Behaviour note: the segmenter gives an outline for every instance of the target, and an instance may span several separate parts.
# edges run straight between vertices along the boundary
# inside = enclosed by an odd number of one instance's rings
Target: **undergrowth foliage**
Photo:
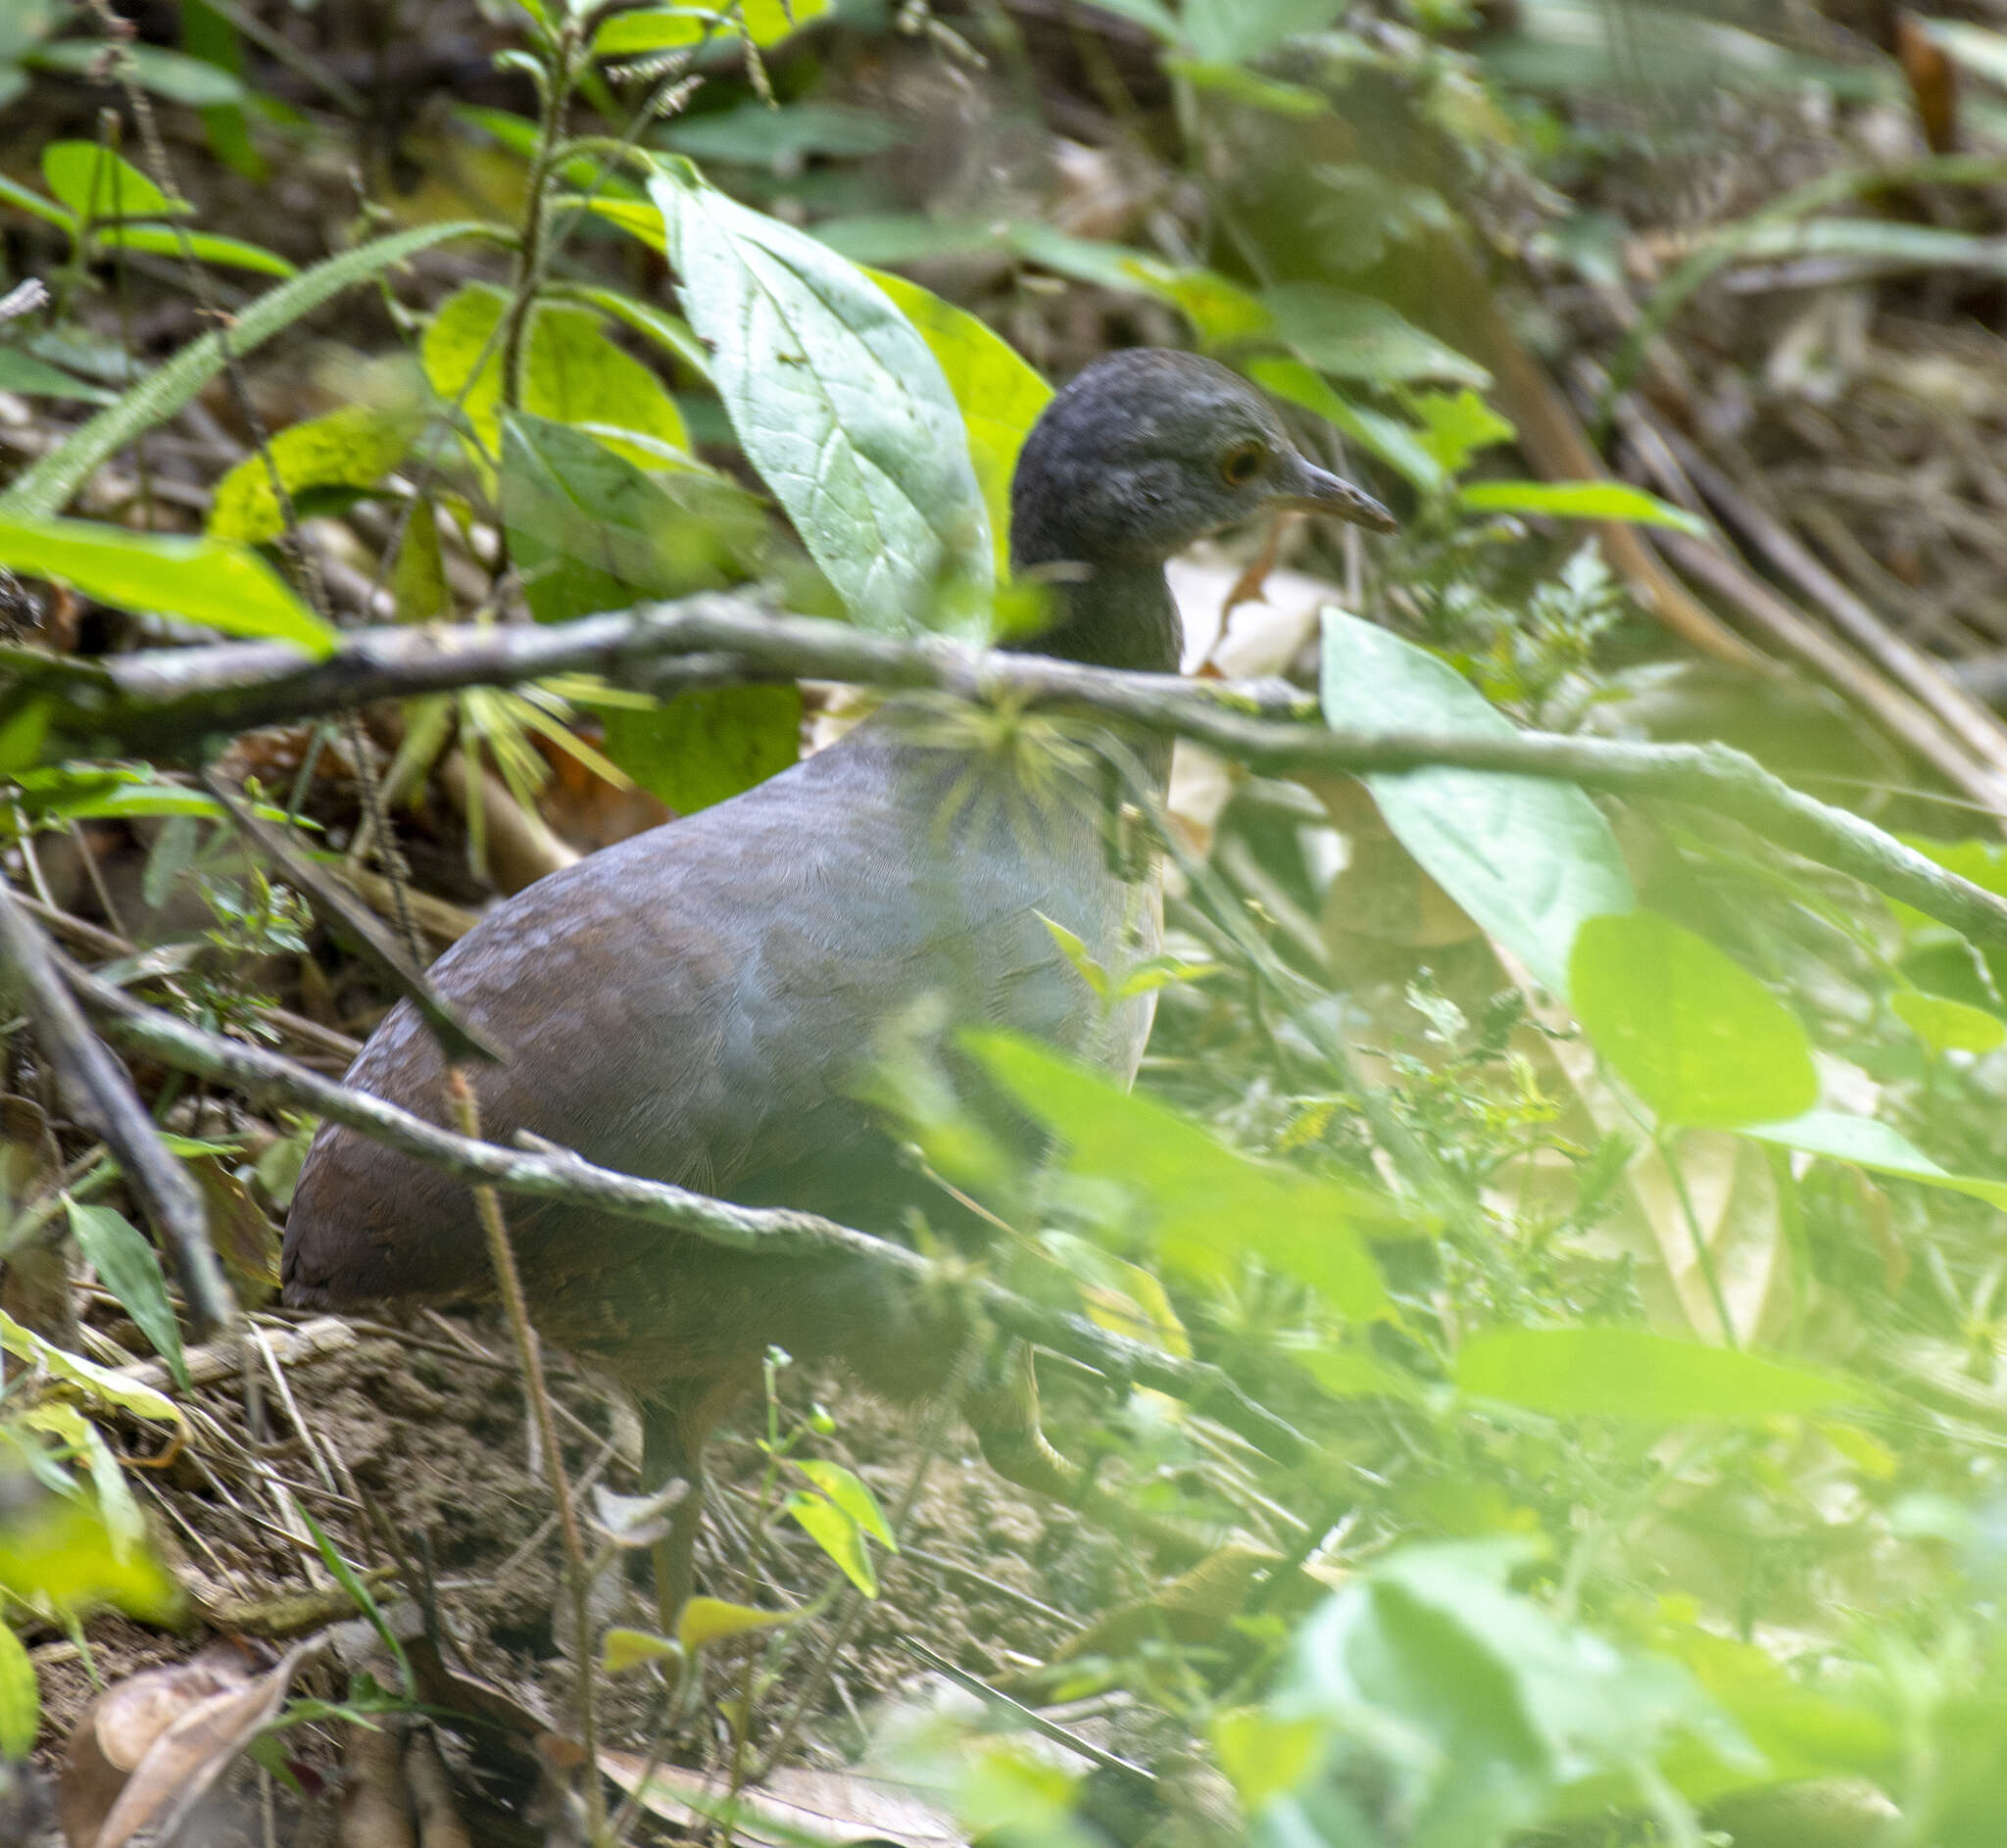
[[[1179,872],[1166,956],[1110,968],[1054,933],[1103,1008],[1154,991],[1159,1021],[1138,1094],[1007,1035],[970,1036],[966,1065],[1046,1134],[1034,1159],[889,1030],[879,1094],[930,1170],[1005,1230],[979,1278],[1177,1359],[1214,1363],[1306,1441],[1286,1465],[1112,1368],[1060,1412],[1138,1514],[1222,1538],[1207,1560],[1012,1678],[1010,1708],[896,1707],[872,1746],[881,1771],[933,1790],[968,1830],[1056,1846],[1125,1836],[1111,1780],[1174,1839],[1462,1848],[1512,1841],[1965,1844],[1998,1839],[2007,1708],[2001,1594],[2007,932],[1983,942],[1703,806],[1428,761],[1351,778],[1238,774],[1213,813],[1126,818]],[[901,122],[809,95],[823,0],[645,8],[495,0],[532,114],[461,106],[454,130],[509,182],[513,216],[362,217],[348,248],[303,263],[201,223],[148,124],[155,105],[200,108],[213,159],[255,174],[263,111],[233,64],[134,43],[107,8],[33,7],[0,24],[0,100],[39,73],[86,70],[109,86],[104,135],[51,139],[0,200],[47,292],[0,314],[0,390],[37,407],[36,441],[0,494],[0,566],[40,587],[43,631],[0,643],[0,817],[12,888],[56,922],[43,857],[115,825],[145,841],[144,932],[70,941],[112,982],[210,1032],[291,1048],[363,894],[391,921],[378,970],[423,953],[442,907],[399,847],[423,805],[455,807],[454,902],[550,863],[541,809],[582,782],[684,812],[748,789],[798,755],[803,696],[749,671],[664,695],[646,669],[399,694],[383,726],[318,717],[289,760],[246,760],[222,696],[158,762],[126,758],[100,655],[269,641],[322,661],[368,624],[550,625],[718,590],[905,637],[989,638],[1036,620],[1035,589],[1005,582],[1010,466],[1051,387],[998,327],[1064,284],[1121,303],[1246,371],[1407,512],[1383,549],[1299,557],[1326,584],[1283,658],[1335,731],[1425,733],[1441,750],[1552,730],[1613,754],[1633,738],[1749,738],[1748,712],[1650,624],[1617,529],[1708,540],[1696,513],[1617,479],[1517,479],[1494,313],[1426,299],[1418,275],[1479,277],[1476,249],[1614,288],[1607,218],[1563,196],[1621,167],[1623,138],[1564,102],[1625,49],[1549,0],[1478,54],[1460,5],[1350,14],[1321,0],[1109,0],[1172,88],[1181,163],[1148,250],[1040,220],[846,210],[848,166],[900,146]],[[0,1310],[0,1754],[19,1765],[37,1738],[34,1640],[75,1635],[106,1606],[164,1623],[177,1601],[125,1466],[191,1443],[181,1304],[139,1218],[160,1218],[69,1094],[43,996],[14,967]],[[664,1532],[672,1501],[561,1488],[576,1737],[595,1752],[606,1678],[653,1678],[654,1751],[711,1759],[732,1803],[799,1740],[861,1598],[896,1597],[903,1516],[833,1456],[846,1408],[802,1410],[773,1350],[742,1580],[686,1607],[675,1636],[605,1618],[586,1591]],[[308,1126],[141,1068],[169,1149],[201,1183],[214,1240],[253,1308]],[[356,1676],[345,1705],[288,1697],[298,1653],[238,1690],[240,1723],[179,1781],[215,1780],[241,1749],[293,1779],[296,1735],[432,1707],[372,1585],[317,1525],[316,1554],[399,1667]],[[244,381],[264,346],[367,289],[392,332],[326,409],[268,432]],[[1665,281],[1599,374],[1605,410],[1708,275],[1887,178],[1847,170],[1709,235]],[[1807,770],[1909,844],[1860,823],[1873,864],[1941,867],[2007,898],[2003,850],[1890,791],[1885,752],[1865,778]],[[148,444],[193,405],[230,401],[247,451],[206,485],[198,532],[149,474]],[[87,1352],[68,1296],[31,1286],[67,1240],[165,1368],[165,1388]],[[1101,1696],[1151,1714],[1153,1765],[1048,1752],[1021,1715]],[[109,336],[133,276],[188,292],[206,326],[150,366]],[[972,259],[1038,280],[983,316],[891,270]],[[288,875],[188,771],[220,759],[304,856]],[[907,5],[893,24],[951,73],[971,68],[966,24]],[[573,1785],[578,1829],[609,1842],[639,1825],[589,1769]],[[825,1573],[768,1601],[784,1523],[812,1539]],[[1819,254],[1889,255],[1881,219],[1836,216]],[[973,1290],[971,1263],[916,1225],[934,1289]],[[1770,82],[1818,74],[1806,54],[1738,35]],[[1401,146],[1377,159],[1350,124],[1376,119]],[[337,815],[315,793],[338,769],[358,796]],[[1694,23],[1638,8],[1645,37]]]

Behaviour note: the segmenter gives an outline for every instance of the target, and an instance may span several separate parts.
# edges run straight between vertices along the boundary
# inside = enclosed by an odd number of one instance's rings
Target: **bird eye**
[[[1267,459],[1265,447],[1256,442],[1247,442],[1236,446],[1225,453],[1219,463],[1221,476],[1229,485],[1237,487],[1246,485],[1259,473]]]

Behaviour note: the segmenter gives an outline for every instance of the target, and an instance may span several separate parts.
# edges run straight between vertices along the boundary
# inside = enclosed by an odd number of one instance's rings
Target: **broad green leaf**
[[[105,228],[93,234],[102,246],[134,250],[175,258],[191,254],[197,261],[287,278],[299,274],[295,266],[275,252],[240,239],[198,231],[179,232],[171,227],[156,225],[124,225]]]
[[[522,409],[531,415],[572,425],[603,424],[656,438],[682,457],[687,455],[689,438],[680,414],[654,372],[608,340],[598,316],[588,309],[545,302],[533,309],[525,335]],[[505,291],[484,283],[466,284],[443,305],[423,337],[421,359],[428,380],[443,399],[458,403],[485,451],[492,457],[499,450],[503,393],[500,328],[509,299]],[[653,452],[612,438],[606,446],[643,467],[658,463]]]
[[[1290,37],[1323,30],[1345,9],[1344,0],[1186,0],[1180,12],[1181,36],[1199,58],[1222,64],[1242,64],[1257,59]]]
[[[166,1282],[155,1248],[131,1223],[112,1208],[81,1203],[64,1196],[71,1231],[84,1258],[96,1269],[100,1280],[132,1318],[184,1391],[190,1389],[178,1324],[168,1294]]]
[[[243,102],[246,89],[237,78],[213,64],[152,45],[134,43],[125,45],[122,54],[132,60],[136,79],[142,87],[169,100],[196,108],[220,107]],[[33,68],[79,76],[87,74],[103,56],[106,47],[100,38],[63,39],[37,48],[23,60]]]
[[[622,1627],[612,1627],[603,1634],[601,1648],[601,1669],[609,1675],[619,1675],[658,1661],[676,1659],[683,1654],[683,1646],[676,1640],[655,1633]]]
[[[287,642],[318,657],[330,653],[337,642],[334,632],[308,608],[257,555],[243,546],[218,539],[134,533],[95,521],[0,517],[0,564],[26,574],[65,582],[96,601],[134,611],[155,611],[230,634]]]
[[[1476,392],[1467,388],[1457,393],[1416,392],[1405,403],[1425,427],[1419,440],[1445,474],[1454,475],[1464,467],[1471,456],[1486,448],[1513,440],[1517,433],[1512,422],[1495,413]]]
[[[1958,1051],[1981,1053],[1992,1050],[2007,1040],[2007,1021],[1985,1010],[1957,1000],[1916,991],[1901,991],[1890,997],[1891,1010],[1935,1052]]]
[[[592,55],[605,58],[640,56],[701,44],[708,38],[731,38],[743,33],[763,49],[828,11],[830,0],[744,0],[736,18],[719,7],[681,5],[646,8],[618,14],[603,22],[593,37]]]
[[[105,1532],[116,1559],[125,1563],[140,1556],[146,1540],[146,1523],[122,1465],[95,1423],[73,1404],[52,1400],[30,1406],[18,1415],[21,1425],[55,1436],[71,1456],[83,1459],[90,1476]]]
[[[652,707],[612,707],[602,714],[606,754],[627,775],[681,815],[726,801],[797,761],[803,706],[799,686],[790,684],[698,689],[678,694]]]
[[[1249,1819],[1258,1816],[1272,1798],[1304,1783],[1325,1758],[1327,1727],[1318,1719],[1284,1719],[1257,1708],[1238,1708],[1215,1714],[1209,1728],[1221,1770],[1233,1784]]]
[[[1212,347],[1268,335],[1273,331],[1273,316],[1262,300],[1208,267],[1178,267],[1134,253],[1118,252],[1120,272],[1133,279],[1130,286],[1141,286],[1180,309],[1205,346]]]
[[[1434,494],[1447,484],[1444,469],[1415,429],[1395,418],[1351,404],[1340,397],[1316,371],[1297,359],[1257,358],[1240,363],[1248,376],[1267,390],[1322,417],[1409,481],[1420,493]]]
[[[1398,1800],[1407,1848],[1498,1848],[1513,1832],[1550,1819],[1561,1791],[1599,1775],[1616,1775],[1628,1791],[1631,1771],[1689,1741],[1747,1775],[1762,1763],[1737,1728],[1677,1662],[1617,1647],[1600,1635],[1561,1621],[1504,1584],[1505,1573],[1528,1557],[1525,1543],[1479,1541],[1402,1547],[1328,1600],[1301,1629],[1271,1711],[1287,1719],[1324,1716],[1339,1738],[1374,1740],[1377,1788]],[[1385,1839],[1358,1809],[1343,1775],[1326,1775],[1311,1811],[1293,1793],[1273,1797],[1266,1818],[1273,1839],[1337,1843]]]
[[[439,243],[465,236],[492,240],[503,234],[479,221],[451,221],[424,225],[376,240],[330,258],[268,292],[233,318],[227,350],[214,331],[186,344],[112,405],[73,432],[0,493],[0,514],[28,518],[56,513],[101,464],[143,432],[182,411],[224,366],[227,354],[241,358],[352,284],[363,281]]]
[[[821,1494],[795,1490],[786,1497],[785,1512],[800,1525],[859,1591],[869,1598],[877,1597],[877,1581],[860,1528],[854,1517]]]
[[[683,172],[663,172],[651,183],[692,324],[712,350],[713,377],[744,451],[792,516],[808,548],[861,625],[894,631],[938,622],[939,592],[958,581],[986,593],[994,580],[992,539],[959,411],[932,352],[881,290],[812,237],[733,202]]]
[[[98,144],[77,139],[50,142],[43,150],[40,164],[43,176],[52,194],[80,219],[136,219],[190,215],[192,206],[172,200],[137,168]]]
[[[989,512],[999,582],[1008,576],[1011,481],[1019,449],[1052,394],[1051,386],[984,322],[912,282],[882,270],[864,271],[894,303],[926,340],[960,410],[967,430],[970,458]]]
[[[1860,1395],[1848,1383],[1751,1352],[1682,1340],[1633,1327],[1574,1327],[1542,1330],[1491,1328],[1467,1339],[1457,1355],[1454,1377],[1461,1390],[1561,1418],[1606,1416],[1665,1426],[1698,1420],[1757,1421],[1776,1416],[1812,1414]]]
[[[703,1596],[694,1596],[688,1600],[679,1616],[677,1628],[678,1640],[685,1651],[694,1654],[712,1643],[740,1635],[794,1623],[801,1613],[795,1610],[768,1611]]]
[[[1500,511],[1597,521],[1613,520],[1672,529],[1704,539],[1710,530],[1705,521],[1639,488],[1618,482],[1587,480],[1574,482],[1489,481],[1467,485],[1458,491],[1458,504],[1471,511]]]
[[[72,1386],[91,1400],[158,1422],[181,1426],[182,1414],[172,1401],[150,1386],[58,1347],[14,1321],[0,1309],[0,1348]]]
[[[1447,894],[1557,996],[1569,995],[1569,959],[1584,920],[1632,908],[1636,897],[1614,836],[1601,813],[1584,791],[1556,781],[1443,767],[1364,778],[1392,833]],[[1515,727],[1445,662],[1377,626],[1329,608],[1323,612],[1322,704],[1327,722],[1334,726],[1399,727],[1465,735],[1512,735]]]
[[[1318,282],[1293,282],[1270,288],[1261,299],[1272,315],[1279,334],[1303,362],[1326,373],[1381,385],[1427,381],[1485,388],[1491,377],[1484,367],[1409,322],[1386,302]]]
[[[900,1550],[895,1536],[872,1491],[854,1472],[839,1464],[825,1460],[797,1458],[791,1460],[805,1477],[856,1521],[861,1530],[894,1553]]]
[[[101,387],[89,384],[14,347],[0,346],[0,389],[34,396],[54,397],[102,404],[113,403],[115,395]]]
[[[313,488],[341,487],[364,491],[374,486],[403,460],[420,420],[416,414],[395,413],[358,404],[291,425],[269,439],[269,460],[291,496]],[[285,529],[265,458],[254,454],[234,465],[218,484],[207,529],[215,537],[257,544],[277,540]]]
[[[1743,1127],[1740,1133],[1760,1141],[1847,1163],[1878,1173],[1964,1193],[2007,1211],[2007,1181],[1949,1172],[1919,1150],[1900,1132],[1876,1120],[1819,1108],[1789,1120]]]
[[[756,99],[729,109],[671,121],[659,132],[660,143],[698,160],[761,165],[817,156],[857,159],[889,152],[913,140],[913,130],[880,113],[848,105],[808,101],[774,107]]]
[[[1707,941],[1655,912],[1635,910],[1622,915],[1591,918],[1579,933],[1569,971],[1569,990],[1575,1014],[1612,1069],[1667,1124],[1731,1127],[1784,1120],[1811,1108],[1819,1093],[1809,1044],[1795,1017],[1764,986]]]
[[[1029,1041],[997,1032],[969,1030],[960,1037],[964,1046],[1024,1109],[1065,1144],[1070,1172],[1118,1185],[1145,1208],[1164,1263],[1205,1284],[1232,1279],[1242,1258],[1250,1257],[1318,1290],[1334,1310],[1356,1321],[1392,1312],[1365,1237],[1412,1234],[1416,1229],[1388,1198],[1363,1187],[1244,1157],[1163,1103],[1125,1092],[1103,1076]]]
[[[172,1583],[148,1550],[121,1555],[113,1546],[99,1508],[82,1497],[45,1495],[22,1508],[13,1504],[0,1519],[0,1590],[30,1605],[45,1604],[67,1617],[80,1615],[109,1604],[146,1621],[165,1622],[172,1618],[179,1598]]]
[[[525,413],[503,417],[501,509],[530,610],[541,620],[552,621],[723,585],[746,575],[759,529],[759,511],[736,486],[702,472],[651,477],[587,433]]]
[[[40,1725],[39,1691],[34,1668],[18,1634],[8,1624],[0,1621],[0,1758],[15,1762],[23,1761],[32,1751]]]

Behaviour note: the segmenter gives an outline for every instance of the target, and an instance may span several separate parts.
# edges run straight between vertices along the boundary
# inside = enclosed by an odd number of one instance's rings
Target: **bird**
[[[502,1058],[467,1070],[484,1135],[503,1143],[524,1132],[607,1166],[748,1204],[795,1207],[895,1237],[922,1186],[871,1095],[868,1066],[892,1025],[930,1016],[937,1046],[956,1023],[1001,1026],[1095,1061],[1125,1086],[1133,1082],[1152,1018],[1153,993],[1103,1015],[1046,920],[1064,926],[1106,967],[1156,948],[1162,916],[1159,869],[1110,851],[1107,787],[1092,729],[1032,749],[1026,727],[955,722],[935,705],[893,700],[836,743],[740,795],[595,852],[499,903],[431,967],[432,987]],[[1082,1476],[1043,1439],[1028,1366],[974,1378],[963,1359],[970,1334],[948,1305],[898,1294],[875,1268],[749,1254],[550,1199],[512,1199],[507,1222],[539,1337],[612,1374],[641,1403],[646,1485],[689,1483],[657,1564],[664,1625],[692,1591],[706,1437],[759,1385],[768,1348],[841,1365],[869,1391],[914,1403],[954,1386],[993,1467],[1040,1492],[1077,1500]],[[1094,361],[1050,400],[1024,441],[1010,485],[1012,576],[1047,586],[1048,625],[1007,645],[1102,667],[1175,673],[1182,642],[1165,561],[1202,536],[1284,510],[1304,510],[1385,532],[1395,523],[1379,502],[1302,455],[1267,398],[1222,364],[1170,349],[1127,349]],[[466,1186],[344,1127],[325,1122],[311,1143],[290,1206],[281,1258],[285,1301],[314,1309],[492,1301],[489,1257]],[[442,1055],[409,999],[373,1031],[344,1082],[437,1122],[449,1122]],[[1141,739],[1131,758],[1160,797],[1169,772],[1169,743]]]

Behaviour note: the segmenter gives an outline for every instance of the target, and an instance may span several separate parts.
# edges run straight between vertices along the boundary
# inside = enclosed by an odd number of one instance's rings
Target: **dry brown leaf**
[[[804,1840],[838,1845],[866,1841],[893,1842],[906,1848],[963,1848],[969,1838],[949,1814],[908,1787],[858,1773],[781,1769],[757,1790],[742,1791],[732,1832],[743,1839],[792,1848]],[[641,1803],[648,1815],[688,1825],[701,1825],[715,1812],[724,1794],[717,1779],[677,1768],[658,1766],[649,1775]],[[603,1750],[599,1755],[600,1770],[625,1794],[632,1795],[642,1783],[647,1762],[637,1755]]]
[[[300,1661],[319,1644],[313,1640],[295,1647],[267,1673],[254,1678],[238,1658],[217,1651],[175,1669],[151,1671],[110,1690],[84,1714],[73,1732],[60,1800],[62,1822],[72,1848],[121,1848],[146,1826],[169,1838],[240,1752],[278,1710]],[[106,1813],[96,1807],[108,1791],[115,1797]]]

